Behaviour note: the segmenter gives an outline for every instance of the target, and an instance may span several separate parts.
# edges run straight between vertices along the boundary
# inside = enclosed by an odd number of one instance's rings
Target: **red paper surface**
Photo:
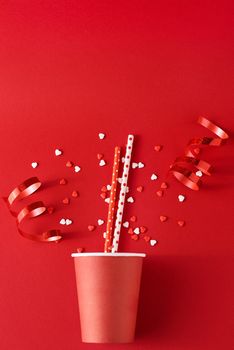
[[[206,130],[195,123],[201,113],[233,135],[233,1],[167,1],[163,2],[151,1],[51,1],[1,1],[0,8],[0,160],[1,164],[0,189],[2,195],[6,195],[17,185],[30,176],[37,176],[45,183],[44,188],[24,203],[41,198],[49,206],[56,205],[54,214],[33,220],[26,225],[29,230],[38,231],[42,228],[58,228],[61,217],[71,218],[75,223],[66,228],[67,238],[58,244],[40,244],[23,239],[17,232],[15,222],[2,201],[0,211],[1,220],[0,267],[1,284],[0,303],[0,338],[2,350],[21,349],[65,350],[101,348],[94,345],[81,344],[73,262],[69,254],[78,247],[84,247],[89,251],[103,250],[102,228],[92,232],[87,231],[87,225],[97,225],[97,219],[107,217],[107,205],[99,196],[101,187],[110,182],[114,146],[125,144],[129,132],[136,136],[133,160],[145,162],[146,168],[131,171],[130,182],[131,187],[144,186],[144,192],[133,192],[136,202],[126,206],[126,216],[137,215],[139,225],[148,227],[150,235],[160,243],[152,248],[142,240],[135,242],[126,234],[121,236],[120,250],[146,252],[148,256],[144,268],[136,342],[128,347],[135,349],[189,350],[198,349],[233,349],[233,174],[233,142],[218,148],[209,148],[203,152],[203,158],[215,166],[213,176],[205,178],[203,188],[195,193],[171,178],[167,197],[158,198],[156,182],[150,181],[151,174],[156,173],[162,182],[172,161],[182,153],[190,137],[207,135]],[[77,175],[64,165],[69,159],[83,169]],[[81,196],[72,200],[69,206],[60,202],[77,189]],[[97,153],[103,153],[109,167],[98,167]],[[64,157],[54,157],[54,148],[63,148]],[[186,194],[185,203],[178,203],[177,194]],[[107,138],[101,142],[97,136],[99,132],[106,132]],[[157,154],[152,148],[161,143],[164,149]],[[175,223],[178,219],[187,221],[183,229]],[[160,223],[159,215],[169,216],[168,222]],[[68,180],[68,185],[57,186],[62,177]],[[30,164],[34,161],[39,163],[38,169],[32,169]],[[115,349],[126,349],[126,345],[114,346]],[[103,344],[102,349],[111,348]]]

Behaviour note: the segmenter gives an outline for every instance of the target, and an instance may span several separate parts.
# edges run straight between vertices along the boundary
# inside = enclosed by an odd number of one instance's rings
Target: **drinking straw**
[[[111,248],[113,235],[114,218],[115,210],[116,197],[117,187],[118,181],[117,181],[119,169],[120,159],[120,147],[115,147],[114,159],[113,166],[112,179],[110,196],[110,200],[108,210],[107,224],[106,231],[106,235],[104,247],[104,252],[109,252]]]
[[[125,198],[126,198],[127,186],[129,172],[130,166],[132,149],[133,145],[134,136],[132,135],[128,135],[125,157],[123,171],[121,183],[120,195],[119,196],[118,207],[117,211],[115,224],[114,235],[112,246],[112,253],[118,252],[118,248],[120,233],[122,222],[124,206]]]

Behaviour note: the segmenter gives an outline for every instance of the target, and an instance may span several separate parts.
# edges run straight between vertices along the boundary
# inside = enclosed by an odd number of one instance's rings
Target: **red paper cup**
[[[82,341],[88,343],[128,343],[134,340],[138,301],[141,277],[142,265],[145,254],[135,253],[75,253],[71,255],[74,257],[78,298],[80,318]]]

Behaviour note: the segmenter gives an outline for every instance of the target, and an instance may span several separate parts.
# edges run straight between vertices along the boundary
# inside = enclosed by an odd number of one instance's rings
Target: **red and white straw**
[[[115,212],[116,196],[117,186],[118,182],[117,181],[119,168],[120,158],[120,147],[115,147],[114,160],[113,164],[112,179],[110,196],[110,200],[108,210],[107,224],[106,233],[105,243],[104,248],[104,252],[109,252],[111,249],[113,235],[114,217]]]
[[[127,188],[128,177],[129,173],[131,158],[134,136],[132,135],[128,135],[128,139],[126,149],[124,164],[122,178],[121,182],[121,186],[118,204],[118,209],[117,211],[115,225],[114,234],[112,246],[112,253],[114,253],[118,251],[118,247],[119,241],[122,222],[124,206],[126,196]]]

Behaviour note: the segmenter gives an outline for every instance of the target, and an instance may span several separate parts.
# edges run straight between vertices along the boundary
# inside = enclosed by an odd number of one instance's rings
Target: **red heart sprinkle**
[[[139,236],[134,234],[135,235],[131,235],[131,238],[136,241],[137,240],[139,239]]]
[[[99,195],[104,199],[106,199],[107,195],[107,193],[105,192],[103,192]]]
[[[140,229],[140,233],[142,233],[142,234],[146,232],[147,232],[147,228],[143,226],[141,226]]]
[[[72,197],[77,198],[79,195],[78,191],[74,190],[72,193]]]
[[[155,151],[158,152],[162,150],[162,145],[156,145],[154,148]]]
[[[67,161],[66,166],[66,167],[70,168],[73,167],[73,163],[71,161]]]
[[[61,185],[63,185],[67,184],[67,180],[63,178],[59,181],[60,186]]]
[[[137,217],[135,216],[131,216],[130,219],[130,221],[135,222],[137,221]]]
[[[144,238],[145,241],[148,242],[151,240],[151,237],[147,235],[145,235]]]
[[[103,154],[99,154],[98,152],[97,157],[97,159],[100,160],[103,158]]]
[[[138,186],[137,189],[138,192],[142,192],[144,189],[144,187],[142,186]]]
[[[67,198],[65,198],[62,200],[63,204],[69,204],[70,202],[69,198],[65,197]]]
[[[180,227],[183,227],[185,225],[185,221],[181,220],[178,220],[177,222]]]
[[[158,190],[156,193],[158,197],[162,197],[164,192],[162,190]]]
[[[80,253],[84,252],[84,248],[77,248],[77,252]]]
[[[200,148],[194,148],[193,152],[198,155],[200,152]]]
[[[163,215],[160,216],[160,221],[163,222],[167,221],[168,217]]]
[[[132,228],[129,228],[127,232],[129,233],[127,234],[133,235],[133,233],[134,233]]]
[[[105,186],[103,186],[101,190],[103,192],[107,192],[107,187]]]
[[[96,228],[97,227],[93,225],[89,225],[88,228],[89,231],[94,231]]]
[[[48,207],[47,210],[48,213],[51,214],[54,212],[54,207]]]
[[[165,182],[164,181],[161,185],[162,190],[163,189],[167,189],[168,188],[168,184]]]

